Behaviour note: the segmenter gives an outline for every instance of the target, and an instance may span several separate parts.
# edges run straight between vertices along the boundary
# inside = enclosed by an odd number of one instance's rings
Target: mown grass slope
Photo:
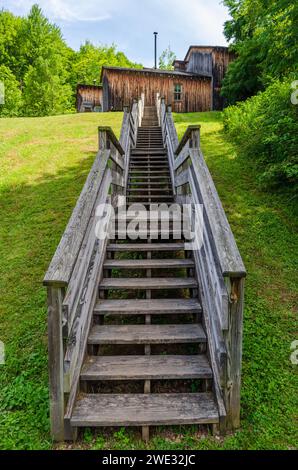
[[[73,115],[35,119],[0,119],[0,261],[0,338],[6,344],[6,366],[0,366],[1,381],[0,396],[0,449],[43,449],[52,447],[49,431],[48,406],[45,290],[41,284],[44,273],[63,232],[94,158],[97,147],[97,125],[112,125],[118,136],[122,117],[121,113]],[[256,183],[253,168],[237,156],[233,146],[223,135],[220,112],[174,115],[180,138],[188,124],[200,123],[202,127],[202,148],[238,243],[248,271],[244,331],[243,383],[242,396],[242,428],[235,434],[220,440],[200,433],[195,427],[163,429],[153,435],[148,447],[154,449],[283,449],[296,447],[294,415],[297,411],[297,367],[290,363],[290,344],[297,336],[295,322],[297,314],[297,266],[298,242],[294,200],[287,200],[280,194],[261,193]],[[71,448],[116,449],[136,449],[145,447],[138,431],[121,430],[100,432],[96,435],[86,430],[82,439]]]

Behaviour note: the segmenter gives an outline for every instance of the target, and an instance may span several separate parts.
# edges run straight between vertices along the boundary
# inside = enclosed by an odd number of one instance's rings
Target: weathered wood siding
[[[93,109],[96,106],[102,106],[102,101],[103,93],[102,88],[101,86],[87,85],[78,85],[77,88],[77,111],[80,112],[84,112],[84,103],[90,103],[92,106]]]
[[[212,54],[208,52],[193,52],[190,57],[190,59],[188,63],[187,64],[187,72],[202,73],[200,74],[212,75],[213,70],[212,61]]]
[[[117,111],[122,110],[125,105],[130,105],[134,99],[140,96],[144,93],[146,106],[154,106],[156,101],[156,93],[165,98],[167,103],[172,105],[173,111],[178,112],[189,112],[208,111],[212,109],[212,101],[211,78],[207,77],[198,77],[169,74],[162,73],[142,72],[123,70],[104,69],[103,74],[103,111],[108,111],[112,110]],[[181,101],[174,101],[174,84],[182,84],[182,97]]]
[[[230,62],[235,59],[235,55],[229,51],[229,49],[225,47],[193,46],[190,49],[185,59],[185,66],[187,73],[208,74],[212,75],[213,85],[213,110],[219,110],[223,109],[225,102],[221,94],[222,83]]]

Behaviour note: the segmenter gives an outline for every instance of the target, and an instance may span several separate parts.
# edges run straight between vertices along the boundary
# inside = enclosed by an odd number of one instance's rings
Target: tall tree
[[[1,88],[0,93],[1,95],[3,91],[3,103],[0,102],[0,116],[4,117],[7,116],[19,116],[22,111],[22,96],[21,91],[19,87],[19,83],[14,75],[10,69],[4,65],[0,65],[0,82]]]
[[[172,51],[170,45],[169,45],[167,49],[164,50],[160,56],[159,61],[159,68],[162,69],[169,70],[173,70],[173,63],[176,58],[176,54]]]
[[[124,54],[125,53],[117,51],[116,45],[108,46],[96,46],[86,40],[85,44],[81,45],[80,49],[76,55],[74,65],[74,80],[78,83],[87,83],[91,84],[100,82],[101,71],[103,66],[113,66],[135,68],[140,68],[142,65],[131,62]]]
[[[236,60],[230,67],[223,86],[223,93],[231,103],[244,99],[263,89],[275,78],[282,78],[298,70],[298,3],[289,0],[236,0],[224,0],[224,4],[228,7],[232,19],[226,22],[224,31],[227,39],[232,42],[232,47],[238,56]]]
[[[22,18],[15,16],[11,13],[7,11],[0,10],[0,64],[4,65],[10,69],[19,80],[21,77],[19,63],[20,65],[20,56],[21,40],[20,33],[22,26],[24,20]]]
[[[27,115],[41,115],[62,113],[71,107],[72,90],[68,83],[70,76],[71,65],[70,61],[71,53],[64,41],[60,29],[55,25],[50,23],[48,19],[44,16],[39,6],[34,4],[22,28],[22,68],[24,84],[24,101],[25,111]]]

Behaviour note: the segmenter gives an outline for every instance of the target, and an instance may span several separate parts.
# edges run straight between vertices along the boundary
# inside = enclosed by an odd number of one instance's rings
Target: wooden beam
[[[194,132],[200,132],[201,126],[195,125],[190,125],[185,132],[178,146],[175,151],[176,156],[177,155],[181,154],[180,153],[187,143],[191,138]],[[190,147],[198,147],[198,145],[190,145]]]
[[[105,132],[107,136],[107,140],[106,145],[109,140],[112,144],[113,144],[118,151],[122,157],[125,153],[119,141],[115,135],[111,127],[105,126],[99,126],[98,129],[99,133],[99,137],[101,133],[104,134]],[[104,145],[103,141],[99,138],[99,149],[104,149],[103,146]],[[109,147],[105,147],[106,150]]]

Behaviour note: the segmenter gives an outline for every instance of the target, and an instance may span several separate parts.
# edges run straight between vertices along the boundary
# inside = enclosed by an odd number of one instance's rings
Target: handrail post
[[[240,401],[241,379],[242,349],[243,313],[244,307],[244,291],[245,277],[226,277],[226,284],[229,297],[228,319],[229,327],[225,339],[227,350],[227,376],[226,383],[224,387],[224,400],[227,412],[226,425],[228,430],[234,430],[240,427]]]
[[[110,148],[110,142],[108,134],[106,129],[100,129],[99,127],[98,134],[98,146],[99,150],[105,150]]]
[[[200,127],[197,128],[190,131],[189,146],[192,149],[200,149]]]
[[[48,286],[47,290],[48,294],[48,350],[50,394],[50,410],[51,432],[52,436],[55,441],[64,441],[64,382],[64,358],[63,335],[62,331],[63,325],[63,317],[62,306],[64,289],[60,287]]]

